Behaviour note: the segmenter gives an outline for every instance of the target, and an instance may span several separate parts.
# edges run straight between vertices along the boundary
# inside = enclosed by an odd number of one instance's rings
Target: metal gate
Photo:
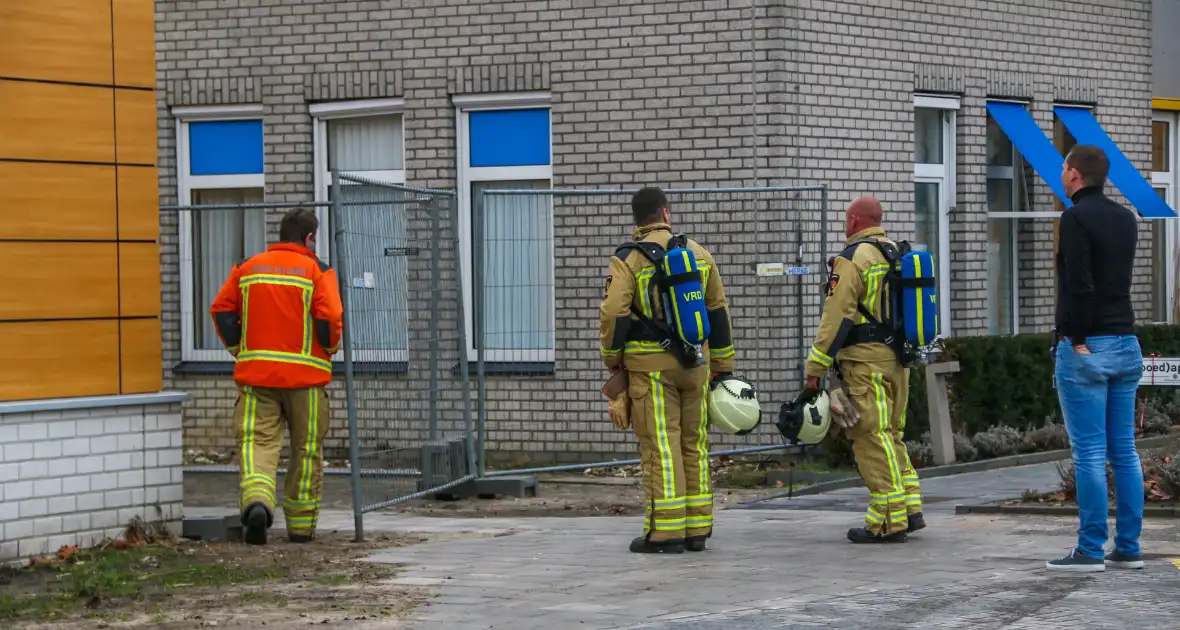
[[[330,229],[335,244],[331,263],[339,275],[344,309],[343,363],[349,428],[354,507],[358,540],[363,530],[362,514],[450,488],[475,478],[472,398],[467,369],[458,369],[467,350],[456,197],[454,192],[394,185],[336,173],[333,180]]]
[[[540,437],[560,449],[588,440],[616,440],[614,452],[634,451],[628,436],[601,429],[605,407],[592,380],[603,374],[598,351],[596,314],[608,255],[633,229],[629,202],[636,189],[602,190],[553,190],[521,183],[516,187],[476,191],[472,201],[473,233],[473,316],[478,380],[477,432],[479,474],[482,478],[637,464],[634,459],[488,471],[488,445],[511,452]],[[705,245],[717,260],[733,316],[740,371],[758,385],[765,412],[777,412],[778,403],[797,392],[810,339],[823,307],[819,287],[827,260],[827,188],[823,186],[666,190],[674,228]],[[744,438],[712,435],[716,456],[785,448],[772,423],[764,422],[760,430]],[[580,370],[579,382],[565,387],[499,376],[498,372],[525,373],[554,371]]]

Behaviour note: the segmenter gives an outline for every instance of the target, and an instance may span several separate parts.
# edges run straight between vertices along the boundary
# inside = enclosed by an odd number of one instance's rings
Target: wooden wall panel
[[[117,89],[115,96],[117,143],[117,161],[121,164],[132,164],[155,165],[157,160],[157,112],[154,92],[135,90]]]
[[[120,313],[122,317],[135,316],[159,316],[161,308],[161,286],[159,256],[159,246],[154,243],[119,243],[119,285]]]
[[[120,86],[141,87],[155,87],[154,0],[113,0],[113,35],[115,84]]]
[[[11,360],[0,362],[0,401],[117,394],[119,389],[119,335],[117,319],[97,321],[75,321],[0,323],[0,335]]]
[[[116,236],[116,174],[114,166],[12,162],[0,162],[0,239],[53,239],[114,240]]]
[[[110,85],[112,81],[112,26],[110,0],[6,0],[0,3],[0,76],[42,80]]]
[[[0,282],[0,320],[15,320],[118,317],[118,270],[116,243],[90,243],[8,242],[3,245],[4,265],[20,273],[7,273],[4,282]]]
[[[117,175],[118,187],[118,228],[119,238],[125,240],[158,240],[159,232],[159,205],[158,173],[156,167],[137,167],[119,166]]]
[[[4,115],[0,117],[0,158],[16,158],[109,163],[114,162],[114,121],[112,89],[0,80],[0,103],[4,104]],[[153,112],[151,124],[156,124]]]
[[[121,393],[126,394],[159,392],[162,388],[161,328],[159,319],[120,320],[121,376]]]

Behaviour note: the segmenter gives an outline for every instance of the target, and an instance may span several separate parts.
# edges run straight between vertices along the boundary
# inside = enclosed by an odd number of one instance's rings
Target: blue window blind
[[[470,167],[538,166],[550,164],[550,112],[548,108],[472,112],[469,116]]]
[[[218,175],[263,174],[263,132],[261,120],[241,120],[237,121],[222,121],[194,122],[189,124],[189,171],[191,175]]]

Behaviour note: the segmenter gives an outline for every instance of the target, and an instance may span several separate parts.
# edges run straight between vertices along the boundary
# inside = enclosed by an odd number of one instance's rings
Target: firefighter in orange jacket
[[[329,426],[329,410],[325,387],[332,379],[331,357],[338,349],[342,334],[342,306],[335,272],[313,254],[318,221],[313,211],[300,208],[289,211],[279,225],[280,242],[234,266],[211,307],[211,313],[221,340],[236,359],[234,378],[240,390],[234,414],[241,459],[239,501],[247,544],[265,544],[277,502],[275,477],[282,440],[282,421],[287,422],[292,453],[285,479],[282,503],[290,542],[308,542],[314,537],[322,490],[323,462],[322,445]]]

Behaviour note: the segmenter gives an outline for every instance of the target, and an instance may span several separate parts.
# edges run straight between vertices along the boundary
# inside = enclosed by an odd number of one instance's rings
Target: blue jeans
[[[1078,552],[1086,556],[1098,559],[1104,558],[1104,546],[1108,538],[1108,496],[1106,462],[1109,457],[1114,477],[1116,496],[1116,528],[1115,549],[1134,556],[1140,553],[1139,541],[1144,507],[1143,475],[1134,440],[1135,397],[1142,370],[1141,348],[1135,335],[1090,337],[1085,341],[1091,355],[1078,354],[1068,340],[1060,342],[1057,348],[1055,377],[1057,390],[1071,444],[1080,516]]]

